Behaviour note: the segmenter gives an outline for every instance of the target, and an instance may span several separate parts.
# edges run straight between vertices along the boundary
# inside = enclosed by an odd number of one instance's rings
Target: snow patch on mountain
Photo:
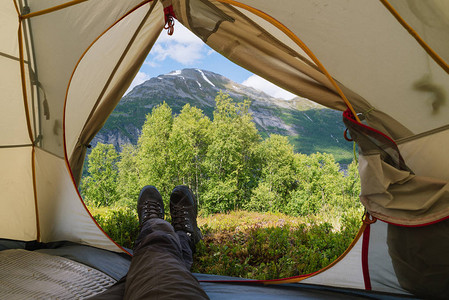
[[[198,73],[199,71],[205,81],[209,83],[211,85],[215,87],[215,86],[205,75],[202,71],[203,70],[197,69]]]
[[[176,70],[167,74],[165,75],[176,76],[181,75],[182,71],[180,70]]]

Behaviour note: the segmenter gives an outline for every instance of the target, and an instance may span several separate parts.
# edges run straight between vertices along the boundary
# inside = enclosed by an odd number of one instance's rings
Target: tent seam
[[[39,242],[41,237],[40,234],[39,211],[38,205],[37,192],[36,180],[35,159],[35,147],[33,139],[33,134],[31,126],[30,115],[28,104],[28,99],[27,94],[25,73],[23,45],[23,41],[22,38],[23,34],[22,23],[22,19],[16,3],[14,2],[18,15],[19,19],[18,20],[19,24],[18,33],[19,58],[19,62],[21,77],[22,89],[24,105],[28,133],[31,144],[32,142],[31,161],[32,176],[33,188],[33,193],[35,208],[36,232],[36,238]]]
[[[36,172],[36,163],[35,150],[35,146],[33,145],[31,154],[32,156],[32,171],[33,187],[33,191],[35,202],[36,225],[37,229],[36,238],[39,243],[41,240],[40,225],[39,212],[37,198],[37,191]]]
[[[31,143],[33,143],[33,135],[30,122],[30,116],[28,104],[27,90],[26,87],[25,70],[24,66],[23,47],[22,35],[23,35],[22,25],[22,21],[20,19],[19,21],[18,37],[19,49],[19,61],[21,76],[22,90],[22,94],[24,103],[25,115],[27,123],[27,127],[29,138]]]
[[[52,7],[39,11],[33,13],[29,13],[20,17],[22,19],[26,19],[42,15],[56,11],[75,5],[76,5],[89,0],[72,0],[72,1],[59,5]]]
[[[6,53],[0,52],[0,56],[11,59],[15,61],[19,61],[20,63],[20,58],[14,56]],[[30,63],[26,60],[24,60],[24,64],[28,64]]]

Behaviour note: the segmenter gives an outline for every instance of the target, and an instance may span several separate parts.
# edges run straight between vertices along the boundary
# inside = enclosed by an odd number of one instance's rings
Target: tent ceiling
[[[293,31],[315,54],[329,72],[348,88],[365,98],[374,107],[389,114],[416,134],[448,124],[449,105],[437,105],[441,102],[445,103],[449,94],[449,77],[427,54],[416,41],[396,20],[379,1],[328,1],[320,0],[295,2],[288,5],[278,5],[271,1],[253,1],[243,0],[242,3],[255,7],[263,11],[269,11],[271,15]],[[432,105],[436,101],[437,109]]]

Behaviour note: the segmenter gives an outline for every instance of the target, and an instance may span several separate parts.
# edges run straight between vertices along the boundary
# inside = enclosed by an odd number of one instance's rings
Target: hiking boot
[[[164,219],[164,206],[162,198],[158,190],[153,186],[145,186],[141,191],[139,196],[137,205],[137,209],[139,220],[139,225],[141,225],[146,221],[153,218],[157,218]]]
[[[197,243],[202,239],[202,235],[200,230],[197,225],[197,205],[195,197],[190,189],[186,186],[176,186],[172,192],[170,198],[170,212],[172,220],[172,225],[176,231],[185,231],[190,238],[190,246],[194,252],[196,243]]]

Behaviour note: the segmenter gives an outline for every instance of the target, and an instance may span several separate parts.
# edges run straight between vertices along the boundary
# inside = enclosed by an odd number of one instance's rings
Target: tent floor
[[[318,299],[322,300],[331,299],[383,299],[388,300],[411,299],[417,299],[414,297],[393,295],[389,294],[369,292],[360,290],[347,289],[296,283],[292,284],[268,285],[260,285],[240,283],[210,282],[200,282],[203,280],[242,280],[240,278],[194,273],[195,277],[199,280],[202,287],[212,300],[223,300],[228,299],[245,300],[256,299],[261,300],[284,299],[288,300],[292,299]]]
[[[0,239],[0,280],[2,284],[0,288],[0,299],[7,295],[9,299],[31,299],[23,296],[23,292],[31,289],[32,293],[49,292],[51,287],[58,299],[69,299],[82,298],[102,290],[126,274],[130,263],[130,257],[91,247],[68,242],[42,243],[5,240]],[[207,280],[241,280],[241,278],[202,274],[194,274],[198,279],[202,287],[212,300],[231,299],[367,299],[384,299],[391,300],[402,299],[411,297],[369,292],[365,291],[304,284],[264,285],[249,283],[203,282]],[[84,286],[80,278],[84,278],[85,274],[91,275]],[[71,284],[82,284],[75,292]],[[70,284],[70,278],[79,278],[76,282]],[[89,285],[88,282],[99,282],[98,286]],[[85,294],[78,295],[80,290]],[[9,282],[9,287],[4,283]],[[13,251],[1,251],[13,249]]]

